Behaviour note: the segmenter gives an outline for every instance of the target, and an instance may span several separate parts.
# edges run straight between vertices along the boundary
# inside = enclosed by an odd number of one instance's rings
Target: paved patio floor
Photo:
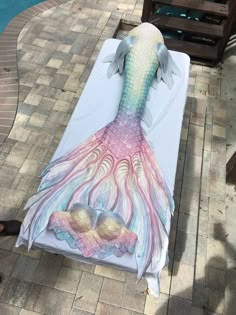
[[[236,292],[235,277],[235,259],[236,255],[234,225],[236,216],[233,212],[236,200],[234,188],[225,186],[226,143],[226,123],[235,118],[235,108],[232,101],[227,99],[222,88],[228,75],[227,70],[222,82],[221,69],[192,65],[189,81],[188,96],[182,130],[175,190],[176,211],[172,221],[170,240],[170,264],[163,271],[161,278],[161,295],[158,299],[146,294],[146,282],[143,280],[136,284],[134,275],[105,267],[83,264],[58,255],[50,254],[40,250],[33,250],[28,253],[24,248],[15,249],[15,237],[5,237],[0,239],[0,271],[3,276],[3,281],[0,285],[0,313],[6,315],[67,314],[96,315],[155,315],[173,315],[232,314],[236,307],[232,292]],[[121,1],[99,0],[95,1],[81,0],[72,0],[48,10],[32,18],[24,27],[18,39],[17,51],[19,78],[19,100],[18,109],[14,125],[8,137],[0,148],[0,219],[24,218],[23,206],[28,198],[35,192],[40,181],[39,173],[50,160],[61,138],[99,52],[105,39],[112,37],[119,24],[120,18],[140,20],[142,1],[136,0]],[[230,104],[232,115],[226,121],[226,110]],[[225,299],[225,280],[230,277],[231,281],[228,286]],[[231,58],[231,67],[236,61]]]

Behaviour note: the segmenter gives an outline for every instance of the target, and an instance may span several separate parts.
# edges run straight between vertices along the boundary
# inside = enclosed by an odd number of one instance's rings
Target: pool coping
[[[17,61],[17,48],[18,36],[25,25],[30,19],[39,14],[44,12],[49,9],[69,1],[67,0],[47,0],[43,2],[35,5],[17,14],[7,25],[0,36],[0,148],[8,136],[13,126],[17,111],[19,95],[19,81]]]

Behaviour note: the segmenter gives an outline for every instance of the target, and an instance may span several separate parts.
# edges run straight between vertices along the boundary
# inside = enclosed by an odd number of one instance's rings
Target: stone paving
[[[227,152],[227,162],[232,155],[236,150],[236,93],[235,95],[236,85],[235,77],[236,69],[236,44],[235,46],[236,28],[228,44],[228,46],[224,56],[223,75],[221,89],[222,98],[226,101],[227,114],[226,117]],[[226,248],[226,265],[227,263],[226,278],[225,305],[226,315],[234,315],[236,308],[235,295],[236,297],[236,233],[235,235],[236,217],[235,211],[236,207],[236,191],[234,186],[227,185],[226,190],[227,194],[226,199],[227,214],[226,219],[226,233],[227,237]]]
[[[16,16],[9,22],[7,26],[1,34],[0,39],[0,145],[4,142],[8,135],[11,129],[14,122],[16,112],[18,103],[18,80],[19,82],[17,67],[17,53],[16,55],[17,43],[18,37],[21,30],[27,21],[31,19],[32,17],[41,13],[48,9],[63,3],[67,0],[47,0],[27,9]]]
[[[3,281],[0,285],[0,308],[3,315],[63,314],[136,315],[140,314],[153,315],[179,315],[226,314],[225,297],[226,260],[225,247],[229,248],[233,239],[227,237],[225,230],[227,211],[225,203],[226,197],[225,175],[226,153],[226,103],[221,97],[221,69],[192,65],[190,74],[188,96],[182,130],[175,190],[176,211],[172,221],[170,240],[170,262],[168,267],[164,269],[161,278],[161,295],[158,299],[146,294],[146,282],[143,280],[136,284],[134,275],[106,267],[87,265],[56,255],[39,250],[33,250],[28,253],[26,249],[14,247],[15,237],[0,238],[0,271],[3,275]],[[41,171],[51,158],[61,138],[99,52],[105,39],[112,37],[118,28],[121,18],[138,20],[141,14],[142,2],[133,0],[125,1],[118,1],[99,0],[95,1],[73,0],[56,7],[52,8],[31,19],[25,26],[20,34],[17,47],[19,78],[19,101],[18,110],[14,125],[9,136],[0,148],[0,219],[18,218],[22,220],[24,216],[22,209],[26,201],[36,190],[40,180],[39,175]]]

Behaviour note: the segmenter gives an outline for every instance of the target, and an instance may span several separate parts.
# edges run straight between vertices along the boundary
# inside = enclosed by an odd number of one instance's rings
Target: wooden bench
[[[226,169],[226,180],[227,184],[232,184],[236,185],[236,152],[235,152],[230,159],[227,164]]]
[[[142,18],[142,22],[150,22],[157,26],[162,31],[179,31],[181,35],[178,39],[172,38],[165,38],[168,48],[186,53],[196,60],[206,63],[216,64],[221,59],[232,29],[236,16],[236,0],[232,0],[224,1],[224,3],[217,3],[208,1],[196,0],[144,0]],[[168,15],[160,15],[157,11],[164,6],[168,6],[171,8],[181,8],[189,12],[192,10],[203,13],[207,16],[209,20],[200,21]]]

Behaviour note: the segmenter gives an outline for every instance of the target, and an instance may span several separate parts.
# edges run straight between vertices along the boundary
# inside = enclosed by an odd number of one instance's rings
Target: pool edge
[[[69,1],[70,0],[48,0],[37,4],[17,14],[8,24],[0,35],[0,148],[10,133],[14,123],[17,111],[19,96],[19,81],[17,59],[17,44],[19,35],[26,23],[35,16],[46,11],[51,8],[58,6]]]

